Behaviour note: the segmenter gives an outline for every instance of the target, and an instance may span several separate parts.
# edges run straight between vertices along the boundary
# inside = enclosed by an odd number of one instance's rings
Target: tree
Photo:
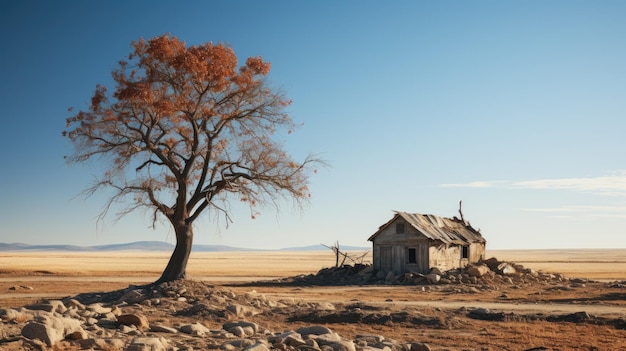
[[[264,79],[270,70],[270,64],[259,57],[249,57],[241,67],[233,50],[226,45],[209,43],[188,47],[176,37],[165,35],[147,40],[141,39],[132,43],[132,50],[127,61],[121,61],[112,74],[116,89],[110,95],[105,86],[97,85],[88,110],[71,113],[63,133],[75,146],[74,154],[66,157],[69,163],[78,163],[97,158],[107,161],[108,168],[91,188],[84,190],[87,197],[102,188],[113,189],[101,217],[105,216],[113,204],[131,199],[119,214],[119,218],[137,209],[147,208],[151,211],[154,226],[158,218],[164,217],[172,225],[176,239],[175,250],[157,283],[185,278],[185,272],[193,241],[193,223],[202,213],[212,210],[221,211],[229,221],[230,202],[235,198],[248,203],[253,217],[255,208],[271,204],[278,206],[281,198],[292,199],[300,206],[310,195],[307,186],[312,166],[323,162],[310,155],[298,163],[283,150],[283,144],[276,140],[280,132],[292,132],[296,124],[284,110],[290,103],[282,91],[270,89]]]

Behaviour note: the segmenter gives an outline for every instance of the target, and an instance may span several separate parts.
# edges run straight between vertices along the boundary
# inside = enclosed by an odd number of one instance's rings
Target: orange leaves
[[[308,196],[308,161],[295,162],[272,137],[281,130],[291,133],[296,126],[284,109],[291,103],[280,90],[271,89],[263,78],[270,72],[271,64],[260,57],[250,57],[240,66],[233,49],[223,44],[208,43],[189,46],[174,36],[164,35],[147,40],[141,39],[132,44],[133,52],[113,72],[115,90],[111,93],[103,86],[97,86],[88,111],[71,112],[64,133],[75,145],[75,153],[70,159],[75,162],[85,161],[93,156],[103,156],[111,162],[102,184],[110,185],[120,193],[144,191],[142,205],[153,206],[167,216],[172,216],[174,212],[186,213],[211,208],[212,202],[239,198],[254,207],[274,202],[278,195],[301,200]],[[195,214],[186,219],[191,222],[197,218]],[[173,211],[171,203],[182,206]]]
[[[101,105],[106,99],[106,87],[98,84],[96,88],[95,92],[91,100],[91,108],[94,112],[99,110]]]
[[[253,74],[258,75],[267,75],[269,72],[271,67],[271,63],[268,62],[264,62],[262,58],[259,56],[255,57],[249,57],[246,61],[246,66]]]
[[[146,56],[162,62],[170,61],[180,53],[186,51],[186,45],[176,37],[171,37],[168,35],[164,35],[157,37],[155,37],[149,40],[146,46],[143,38],[138,42],[134,44],[135,48],[135,54],[141,53],[145,49]]]

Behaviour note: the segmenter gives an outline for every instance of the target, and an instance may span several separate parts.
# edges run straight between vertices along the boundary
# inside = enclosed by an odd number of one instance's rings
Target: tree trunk
[[[191,251],[193,240],[193,231],[191,225],[185,225],[181,226],[175,226],[176,240],[176,245],[168,263],[160,278],[155,282],[158,283],[167,282],[185,278],[186,274],[186,268]]]

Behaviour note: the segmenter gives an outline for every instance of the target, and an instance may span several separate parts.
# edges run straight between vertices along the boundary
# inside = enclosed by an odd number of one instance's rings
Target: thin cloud
[[[547,189],[566,190],[590,192],[601,193],[605,193],[609,194],[614,192],[626,194],[626,171],[620,171],[620,172],[610,176],[595,177],[589,178],[574,178],[552,179],[548,179],[528,181],[520,181],[511,183],[514,187],[526,189]]]
[[[453,184],[440,184],[439,186],[443,187],[454,188],[488,188],[495,187],[495,186],[497,182],[481,181],[478,181],[474,182],[465,183]]]
[[[549,208],[524,208],[523,211],[547,213],[552,218],[557,218],[568,219],[584,217],[603,218],[626,218],[626,206],[622,205],[606,205],[602,206],[590,205],[579,205],[575,206],[565,206]]]
[[[622,170],[607,176],[579,178],[544,179],[524,181],[475,181],[466,183],[440,184],[439,187],[456,188],[494,188],[517,189],[557,190],[562,190],[582,192],[588,192],[602,195],[615,196],[626,196],[626,171]]]

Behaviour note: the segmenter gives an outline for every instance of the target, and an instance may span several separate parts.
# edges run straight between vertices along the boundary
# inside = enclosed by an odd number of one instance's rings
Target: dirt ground
[[[626,250],[553,250],[549,251],[491,251],[488,255],[546,272],[562,273],[571,278],[582,278],[583,283],[517,284],[490,286],[451,285],[297,286],[259,283],[277,278],[315,273],[321,268],[335,265],[332,252],[271,252],[193,253],[188,268],[190,279],[233,290],[237,295],[253,292],[277,299],[328,302],[344,307],[348,311],[358,305],[360,310],[377,310],[396,311],[398,316],[413,316],[379,323],[371,323],[348,312],[323,315],[309,313],[271,314],[257,316],[255,322],[275,330],[288,330],[300,325],[322,324],[347,337],[363,334],[377,334],[397,340],[426,342],[435,350],[577,350],[626,350]],[[167,261],[169,253],[138,253],[134,252],[94,253],[0,252],[0,308],[15,308],[43,299],[56,299],[81,293],[111,291],[154,281]],[[487,314],[471,315],[477,308]]]

